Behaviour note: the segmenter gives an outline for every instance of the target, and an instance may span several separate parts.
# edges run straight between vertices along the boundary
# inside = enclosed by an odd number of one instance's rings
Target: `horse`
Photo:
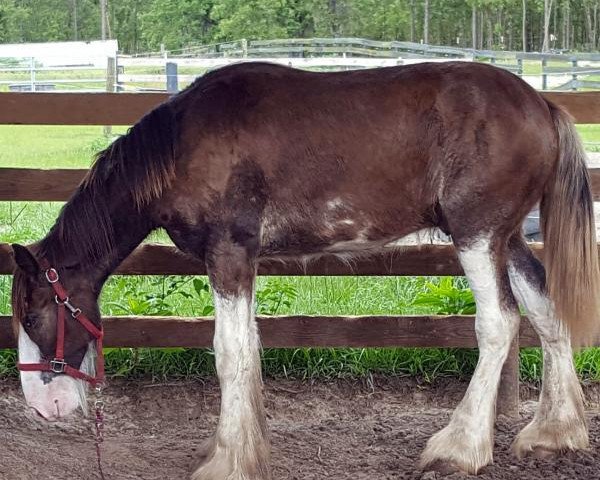
[[[344,258],[376,254],[409,234],[436,227],[452,238],[460,262],[475,297],[479,360],[468,388],[446,427],[430,438],[420,459],[420,468],[475,473],[492,462],[495,403],[501,370],[520,321],[519,304],[524,307],[541,340],[544,358],[543,384],[536,414],[516,438],[512,448],[518,456],[542,452],[556,454],[589,446],[582,393],[573,364],[572,347],[590,342],[597,330],[599,277],[592,200],[584,150],[569,115],[511,73],[489,65],[461,62],[432,63],[344,72],[310,72],[259,62],[238,64],[211,71],[150,112],[100,154],[45,238],[28,247],[13,245],[16,266],[12,298],[21,380],[27,403],[48,421],[67,415],[83,405],[83,384],[96,382],[94,355],[102,335],[98,296],[106,279],[151,231],[162,227],[182,253],[206,263],[215,305],[214,353],[221,392],[220,416],[215,434],[204,443],[197,468],[191,475],[194,480],[271,480],[269,438],[263,402],[259,336],[254,311],[256,265],[263,259],[301,261],[323,255],[338,255]],[[539,202],[545,242],[545,260],[542,266],[523,239],[520,228],[528,212]]]

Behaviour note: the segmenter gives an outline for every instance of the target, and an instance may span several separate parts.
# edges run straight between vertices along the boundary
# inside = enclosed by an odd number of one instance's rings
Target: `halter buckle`
[[[69,297],[65,297],[67,298],[63,301],[62,302],[58,296],[59,295],[55,295],[55,303],[58,305],[63,305],[67,306],[68,303],[69,304]]]
[[[58,374],[65,373],[67,365],[67,364],[64,359],[59,359],[55,358],[49,362],[50,366],[52,372]]]
[[[48,282],[52,284],[58,282],[59,280],[59,276],[57,271],[53,268],[50,268],[45,271],[45,276]]]

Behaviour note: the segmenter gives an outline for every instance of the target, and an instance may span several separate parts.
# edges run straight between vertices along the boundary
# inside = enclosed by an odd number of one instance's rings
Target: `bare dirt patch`
[[[431,479],[442,478],[437,474],[416,471],[419,454],[430,436],[445,425],[467,384],[456,380],[444,380],[432,385],[421,385],[410,379],[376,378],[365,382],[340,381],[311,383],[296,381],[266,380],[266,398],[273,448],[272,462],[275,479],[298,480],[335,479]],[[197,447],[213,430],[217,422],[219,392],[214,380],[163,384],[112,381],[107,391],[107,413],[106,440],[103,446],[103,463],[107,479],[186,479],[193,463]],[[0,478],[10,480],[51,479],[98,479],[91,420],[78,419],[50,424],[36,419],[25,407],[16,381],[2,381],[0,385]],[[519,461],[510,454],[509,447],[515,435],[534,414],[536,390],[528,385],[521,390],[523,400],[520,419],[498,419],[496,435],[495,462],[474,479],[600,479],[600,391],[596,385],[586,387],[590,405],[588,409],[592,443],[592,450],[547,460],[527,459]],[[445,478],[451,479],[466,478],[456,474]]]

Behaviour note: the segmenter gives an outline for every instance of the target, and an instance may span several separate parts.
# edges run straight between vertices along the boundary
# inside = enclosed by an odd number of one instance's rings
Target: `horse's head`
[[[25,246],[13,245],[14,257],[17,268],[14,275],[12,295],[13,323],[15,334],[18,338],[18,353],[22,386],[27,404],[48,421],[69,415],[80,406],[86,411],[85,395],[86,389],[85,381],[69,374],[69,368],[91,375],[94,375],[95,337],[73,314],[72,305],[80,309],[95,326],[100,325],[100,316],[97,304],[98,292],[78,267],[58,268],[50,272]],[[67,308],[59,306],[60,299],[54,283],[58,283],[68,295]],[[56,362],[57,346],[60,342],[64,344],[63,362]],[[60,323],[64,324],[64,343],[59,338]],[[63,311],[64,322],[59,322],[59,309]],[[45,370],[35,368],[35,364],[43,365]]]

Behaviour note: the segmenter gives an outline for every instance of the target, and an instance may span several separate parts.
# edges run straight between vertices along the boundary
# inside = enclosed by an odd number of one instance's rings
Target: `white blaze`
[[[44,383],[41,371],[20,371],[21,384],[27,404],[34,409],[47,420],[56,420],[61,417],[67,416],[81,406],[85,412],[85,387],[84,382],[65,375],[55,375],[50,382]],[[31,340],[22,325],[19,325],[18,353],[19,363],[40,363],[42,359],[41,353],[36,343]],[[90,361],[94,353],[92,348],[89,348],[82,363],[82,368],[89,369],[91,364],[93,370],[93,361]]]

